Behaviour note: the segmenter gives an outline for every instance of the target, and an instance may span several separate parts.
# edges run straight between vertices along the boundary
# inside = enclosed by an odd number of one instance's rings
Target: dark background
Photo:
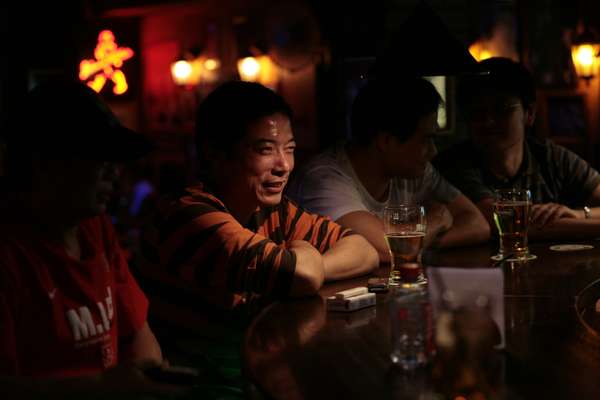
[[[56,74],[76,76],[79,60],[90,56],[100,30],[109,27],[118,32],[118,42],[136,49],[144,46],[144,25],[163,9],[182,18],[194,11],[217,17],[223,37],[236,27],[227,21],[242,17],[253,22],[246,27],[250,36],[267,23],[268,11],[277,1],[238,1],[234,0],[165,2],[157,1],[90,1],[76,0],[65,2],[17,4],[6,3],[1,6],[1,26],[3,41],[0,82],[0,113],[3,120],[36,80]],[[570,132],[556,132],[556,122],[551,130],[548,114],[549,105],[561,105],[554,97],[577,96],[581,98],[584,125],[578,142],[564,142],[594,164],[600,128],[598,96],[600,91],[597,82],[585,87],[575,77],[569,56],[568,43],[579,20],[597,29],[600,25],[600,5],[594,1],[528,0],[432,0],[427,2],[447,27],[450,36],[465,47],[477,39],[491,34],[499,20],[508,21],[514,29],[516,51],[520,59],[535,73],[540,89],[541,119],[537,125],[536,134],[541,137],[554,136],[560,143],[562,136],[575,136]],[[425,40],[423,32],[408,38],[397,36],[397,31],[419,1],[386,0],[364,1],[327,1],[307,0],[302,3],[314,14],[324,50],[315,64],[315,72],[310,85],[315,90],[307,94],[297,94],[295,89],[282,90],[295,109],[311,104],[299,112],[298,129],[301,151],[311,154],[343,137],[349,98],[349,82],[361,75],[374,58],[385,52],[399,54],[396,60],[398,71],[411,62],[411,54],[402,54],[402,43]],[[126,96],[117,99],[106,90],[103,95],[119,115],[131,120],[135,128],[160,138],[166,144],[189,140],[190,126],[169,125],[166,129],[154,129],[148,122],[152,116],[147,115],[148,90],[145,86],[149,73],[140,50],[137,56],[124,66],[131,88]],[[444,147],[466,135],[459,119],[451,135],[440,135],[439,144]],[[224,60],[233,59],[235,50],[225,48]],[[435,54],[443,48],[443,41],[436,49],[435,42],[429,51]],[[173,26],[172,29],[189,30],[194,27]],[[170,152],[177,152],[180,146],[176,145]],[[447,61],[440,57],[438,61],[442,65]]]

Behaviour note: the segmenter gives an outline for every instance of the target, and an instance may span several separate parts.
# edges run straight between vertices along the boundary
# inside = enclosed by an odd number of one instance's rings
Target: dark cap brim
[[[122,126],[120,126],[110,133],[114,138],[98,145],[97,149],[92,148],[88,149],[90,158],[105,161],[128,161],[137,159],[147,155],[156,148],[153,142],[144,136]]]
[[[35,141],[26,141],[27,135],[21,135],[9,142],[9,147],[15,148],[16,152],[35,152],[41,154],[46,158],[76,158],[103,161],[131,161],[142,157],[148,154],[156,148],[153,142],[144,136],[122,126],[116,126],[101,132],[92,132],[88,131],[78,132],[65,132],[61,135],[46,135]]]
[[[47,158],[77,158],[106,161],[122,161],[133,160],[149,153],[155,147],[149,139],[123,126],[117,117],[92,89],[80,83],[74,82],[50,81],[39,85],[28,93],[27,97],[12,119],[7,140],[9,147],[22,152],[36,152]]]

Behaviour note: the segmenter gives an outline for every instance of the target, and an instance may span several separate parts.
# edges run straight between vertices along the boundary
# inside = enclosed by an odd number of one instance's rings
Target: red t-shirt
[[[81,248],[81,261],[75,260],[67,254],[63,246],[45,240],[24,226],[16,224],[5,224],[0,227],[0,375],[10,375],[64,377],[96,373],[115,365],[118,360],[118,339],[135,333],[146,321],[148,301],[131,275],[120,249],[112,226],[106,215],[89,219],[81,223],[78,234]]]

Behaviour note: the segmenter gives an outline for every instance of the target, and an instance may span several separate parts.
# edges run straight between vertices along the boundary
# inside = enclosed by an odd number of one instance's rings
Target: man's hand
[[[306,241],[300,240],[294,240],[289,245],[289,250],[294,252],[297,258],[295,273],[290,294],[293,296],[302,296],[316,293],[321,287],[325,278],[325,272],[323,258],[321,254],[316,248]]]
[[[453,223],[453,219],[452,215],[446,206],[435,202],[432,206],[427,209],[427,234],[425,238],[424,247],[435,247],[438,238],[452,227]]]
[[[543,204],[536,204],[532,206],[531,213],[531,224],[538,228],[542,228],[562,218],[571,218],[578,219],[583,218],[582,211],[577,211],[563,205],[555,203],[545,203]]]

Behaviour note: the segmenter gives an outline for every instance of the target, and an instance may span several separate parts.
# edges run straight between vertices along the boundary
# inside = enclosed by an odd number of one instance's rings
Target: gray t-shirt
[[[348,157],[343,145],[339,145],[317,156],[308,162],[298,173],[287,188],[287,195],[309,211],[328,216],[335,220],[351,212],[358,211],[368,211],[381,218],[385,205],[404,204],[421,204],[426,205],[432,201],[436,201],[445,204],[452,202],[460,193],[457,189],[446,181],[430,163],[428,162],[424,175],[416,179],[405,179],[395,178],[390,181],[389,197],[384,203],[374,199],[359,180]]]
[[[531,137],[526,137],[524,144],[523,162],[514,177],[507,179],[500,179],[496,177],[487,169],[483,154],[472,141],[467,141],[457,144],[440,154],[434,161],[436,166],[450,182],[455,185],[468,197],[475,203],[494,197],[494,189],[520,188],[530,189],[533,203],[546,203],[553,202],[563,204],[573,208],[579,208],[585,205],[594,191],[600,184],[600,174],[579,156],[563,147],[548,140],[540,141]]]

